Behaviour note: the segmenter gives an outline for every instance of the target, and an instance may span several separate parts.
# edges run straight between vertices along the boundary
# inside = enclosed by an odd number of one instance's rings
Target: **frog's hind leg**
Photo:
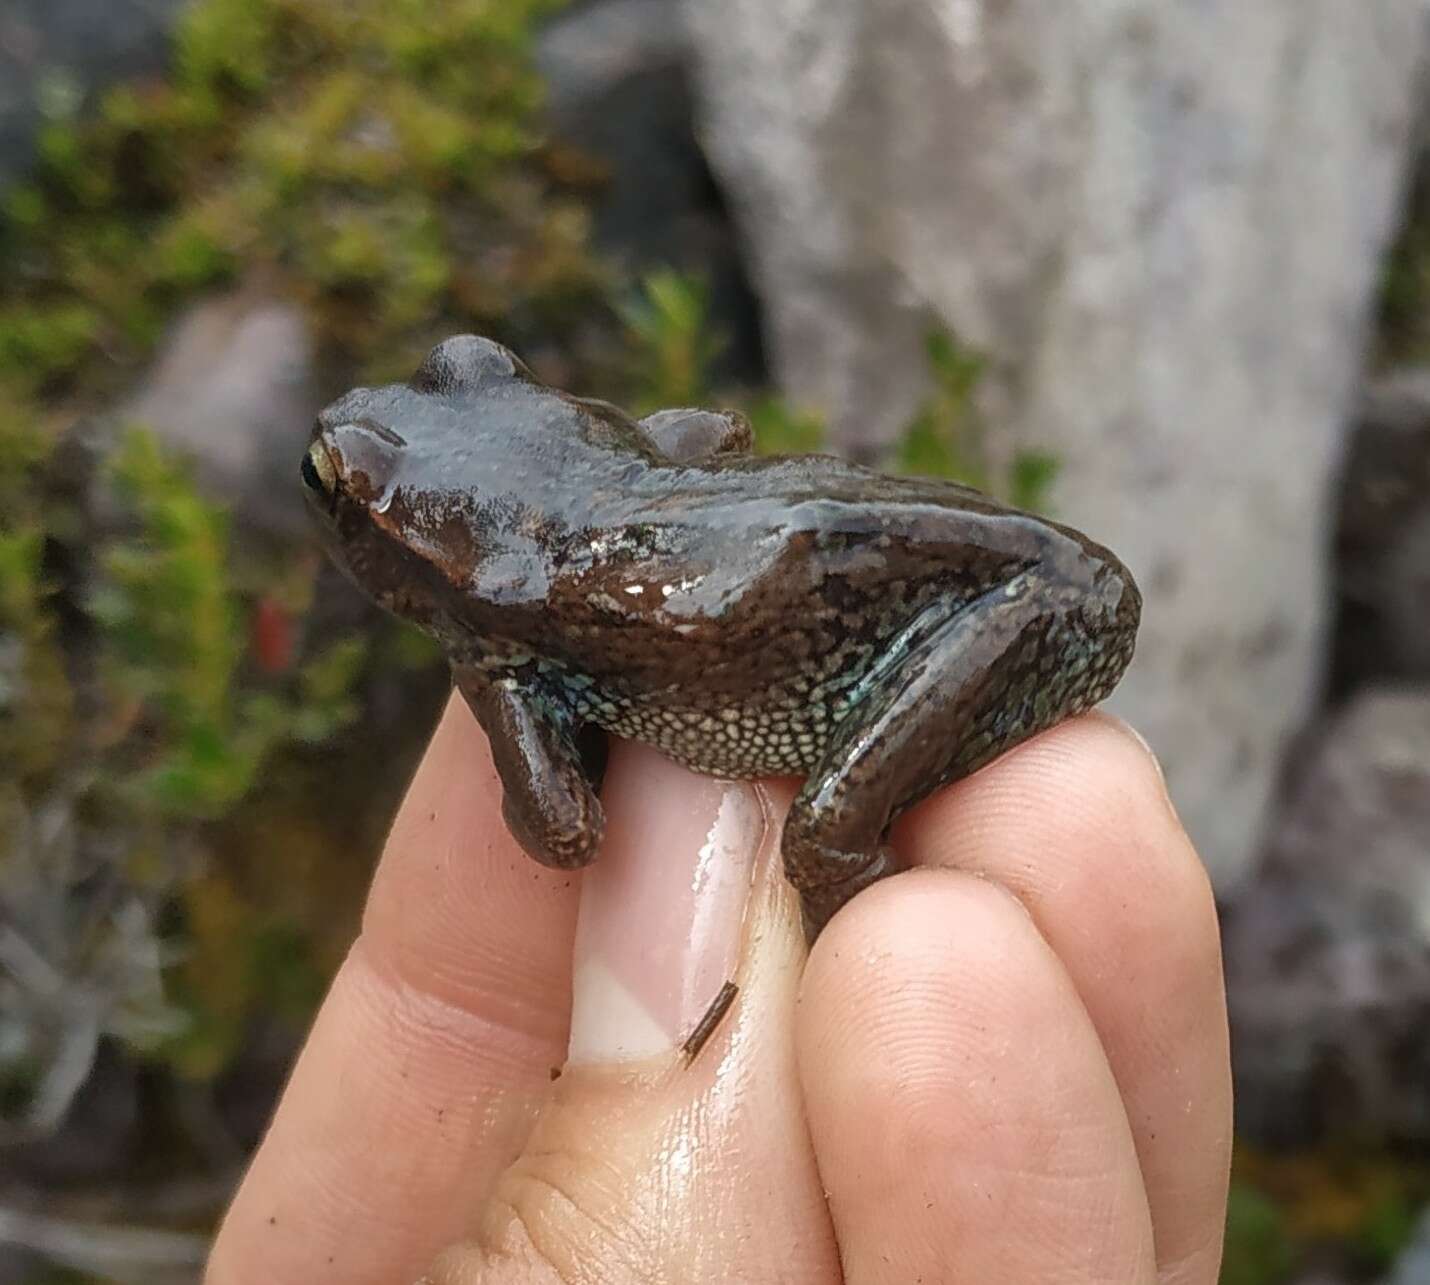
[[[640,426],[663,454],[674,463],[691,464],[723,455],[746,454],[753,449],[753,432],[749,420],[740,412],[694,409],[671,409],[654,413],[640,421]]]
[[[1099,634],[1084,627],[1076,605],[1063,606],[1027,582],[997,588],[930,628],[840,722],[822,759],[798,796],[785,823],[781,847],[786,875],[800,893],[807,935],[811,941],[840,907],[866,886],[899,869],[883,838],[890,822],[897,814],[941,785],[967,775],[1031,735],[1097,702],[1112,689],[1131,651],[1115,634],[1099,644]]]

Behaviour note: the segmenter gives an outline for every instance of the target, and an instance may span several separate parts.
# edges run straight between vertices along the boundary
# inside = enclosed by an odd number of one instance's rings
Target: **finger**
[[[1062,966],[1017,901],[993,883],[950,870],[919,870],[889,879],[857,897],[833,920],[812,951],[800,1001],[795,1038],[810,1127],[849,1285],[904,1285],[911,1281],[976,1281],[988,1285],[1054,1281],[1152,1282],[1156,1279],[1150,1218],[1123,1103],[1096,1033]]]
[[[444,1254],[425,1280],[441,1285],[550,1280],[691,1282],[738,1281],[823,1285],[837,1278],[837,1258],[801,1112],[789,1033],[802,950],[797,903],[778,872],[773,838],[751,785],[695,778],[648,750],[623,746],[605,782],[608,840],[583,887],[577,945],[571,1062],[523,1155],[499,1184],[470,1241]],[[692,1060],[680,1048],[727,978],[740,986],[732,1008]]]
[[[569,971],[579,882],[570,874],[542,869],[514,844],[500,819],[500,791],[482,733],[461,701],[452,700],[393,825],[369,898],[361,934],[332,985],[270,1127],[215,1242],[207,1279],[211,1282],[341,1280],[351,1285],[413,1278],[439,1246],[462,1233],[471,1212],[521,1146],[565,1050],[569,1009]]]
[[[901,849],[918,863],[984,874],[1016,894],[1067,971],[1096,1029],[1126,1105],[1152,1211],[1159,1271],[1164,1282],[1214,1283],[1220,1260],[1231,1144],[1231,1094],[1226,1013],[1216,912],[1207,876],[1167,799],[1160,771],[1140,740],[1114,719],[1096,715],[1066,723],[936,797],[910,817],[898,836]]]

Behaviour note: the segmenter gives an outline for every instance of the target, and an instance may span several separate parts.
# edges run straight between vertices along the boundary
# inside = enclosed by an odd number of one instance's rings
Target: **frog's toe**
[[[550,805],[535,817],[521,803],[514,803],[509,794],[503,801],[503,815],[510,833],[530,856],[540,864],[552,868],[569,870],[584,867],[594,860],[604,835],[604,813],[593,794],[568,799],[569,806],[562,810]]]
[[[807,941],[811,946],[832,917],[855,896],[869,886],[901,869],[892,850],[882,845],[858,868],[838,881],[800,887],[802,917]],[[848,869],[855,864],[854,854],[838,854],[838,868]]]
[[[497,342],[477,335],[465,334],[448,338],[431,350],[409,383],[415,391],[442,394],[475,389],[513,378],[534,379],[529,369],[513,352]]]

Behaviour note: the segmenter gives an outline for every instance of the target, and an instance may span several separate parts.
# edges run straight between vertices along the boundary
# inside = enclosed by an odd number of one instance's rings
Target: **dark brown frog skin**
[[[490,739],[511,832],[539,862],[569,869],[593,860],[604,821],[587,733],[593,728],[645,742],[698,772],[734,777],[805,775],[781,837],[785,872],[800,894],[810,939],[853,894],[898,867],[883,841],[892,818],[940,786],[967,775],[1033,734],[1105,698],[1133,655],[1141,595],[1117,557],[1079,533],[947,482],[888,477],[830,456],[754,457],[748,424],[736,414],[678,409],[635,421],[614,407],[543,386],[510,351],[487,339],[461,335],[434,348],[409,384],[354,390],[323,410],[300,472],[336,560],[377,603],[431,632],[448,651],[455,681]]]

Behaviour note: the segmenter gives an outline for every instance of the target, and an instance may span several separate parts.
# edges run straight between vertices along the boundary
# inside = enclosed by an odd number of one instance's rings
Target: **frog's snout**
[[[1139,626],[1142,608],[1142,595],[1130,571],[1119,563],[1116,580],[1121,590],[1113,609],[1115,627],[1130,638],[1136,635]]]

